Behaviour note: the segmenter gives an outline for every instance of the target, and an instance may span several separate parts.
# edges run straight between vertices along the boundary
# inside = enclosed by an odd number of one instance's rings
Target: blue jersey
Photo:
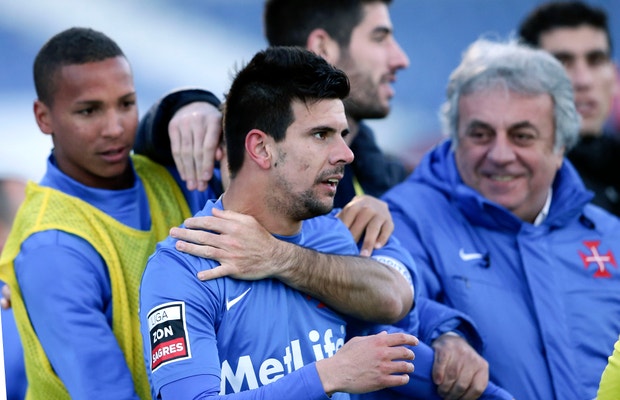
[[[343,317],[315,299],[289,287],[277,280],[242,281],[227,277],[203,282],[197,279],[196,272],[219,265],[214,261],[181,253],[174,249],[175,240],[170,238],[160,243],[148,263],[142,280],[140,314],[147,363],[151,368],[151,379],[155,392],[165,398],[167,393],[174,393],[173,397],[216,396],[220,394],[235,394],[230,398],[275,398],[326,399],[314,362],[332,356],[344,343],[346,335],[346,322]],[[356,245],[347,228],[336,217],[326,216],[304,221],[300,232],[294,236],[278,238],[303,246],[314,232],[321,232],[322,240],[314,245],[314,249],[328,253],[353,255],[358,253]],[[222,208],[220,201],[208,203],[197,216],[210,215],[213,207]],[[332,398],[348,398],[347,394],[336,394]]]

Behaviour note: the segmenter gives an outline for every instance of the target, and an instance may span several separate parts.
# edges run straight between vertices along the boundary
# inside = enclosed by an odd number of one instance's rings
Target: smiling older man
[[[620,253],[620,222],[613,215],[589,203],[592,197],[564,155],[578,139],[579,117],[574,104],[571,82],[561,64],[548,53],[511,42],[501,43],[480,39],[468,49],[460,66],[451,75],[448,86],[448,98],[443,110],[445,125],[451,138],[430,152],[408,180],[392,189],[384,196],[394,216],[395,235],[413,256],[423,280],[422,293],[470,315],[478,327],[486,346],[482,353],[489,363],[490,378],[520,399],[589,399],[595,397],[600,376],[620,329],[620,274],[615,260]]]

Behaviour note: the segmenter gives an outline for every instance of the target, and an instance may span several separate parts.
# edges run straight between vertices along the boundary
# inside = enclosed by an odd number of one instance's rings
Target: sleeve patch
[[[189,343],[185,320],[185,306],[184,302],[171,302],[156,307],[150,310],[148,314],[148,321],[151,355],[151,371],[154,371],[161,366],[174,361],[191,358]]]
[[[392,268],[399,272],[407,281],[411,286],[413,292],[414,289],[413,281],[411,274],[405,265],[399,261],[391,257],[384,256],[373,256],[372,258],[379,262]]]

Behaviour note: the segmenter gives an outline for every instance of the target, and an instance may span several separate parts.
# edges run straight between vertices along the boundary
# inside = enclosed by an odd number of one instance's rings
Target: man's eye
[[[595,66],[602,65],[608,62],[610,59],[608,55],[602,52],[598,52],[593,54],[589,54],[587,58],[587,63],[591,66]]]
[[[129,108],[133,107],[136,103],[136,101],[135,100],[132,100],[128,101],[124,101],[123,103],[123,107],[125,108]]]
[[[512,137],[514,142],[521,145],[529,144],[531,142],[535,139],[535,135],[530,134],[532,133],[524,132],[518,132],[512,135]]]
[[[489,136],[489,135],[487,132],[479,130],[474,130],[469,132],[468,131],[468,136],[474,139],[483,139]]]

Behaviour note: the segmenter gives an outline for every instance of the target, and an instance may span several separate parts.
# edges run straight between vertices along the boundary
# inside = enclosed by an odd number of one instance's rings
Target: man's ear
[[[264,132],[258,129],[252,129],[246,136],[245,143],[245,147],[248,158],[250,160],[262,169],[267,169],[271,167],[272,154],[271,137]]]
[[[331,64],[333,65],[340,59],[340,47],[336,41],[323,29],[317,28],[309,34],[306,45],[307,49],[319,55]]]
[[[45,104],[39,100],[35,100],[33,106],[33,110],[36,122],[42,132],[46,134],[53,134],[53,129],[51,119],[51,111],[49,107]]]

